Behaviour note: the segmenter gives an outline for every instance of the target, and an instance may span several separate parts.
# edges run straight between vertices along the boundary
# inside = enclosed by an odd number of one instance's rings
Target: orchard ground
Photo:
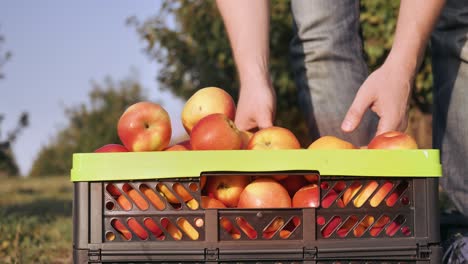
[[[73,186],[68,177],[62,176],[60,177],[22,178],[2,178],[0,186],[0,263],[72,263],[72,208]]]

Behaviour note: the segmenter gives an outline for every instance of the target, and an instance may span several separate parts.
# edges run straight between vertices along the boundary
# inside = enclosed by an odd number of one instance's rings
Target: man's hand
[[[390,130],[397,130],[402,131],[406,129],[407,125],[408,102],[414,77],[421,62],[428,38],[446,0],[403,0],[400,4],[395,36],[391,51],[383,66],[371,74],[361,87],[345,117],[341,127],[344,132],[351,132],[358,126],[365,111],[369,108],[377,114],[380,118],[377,130],[377,135]]]
[[[276,108],[276,95],[270,81],[262,81],[260,82],[247,82],[241,86],[235,121],[236,126],[241,130],[252,130],[264,128],[272,126]]]
[[[404,72],[399,65],[388,62],[371,74],[363,84],[359,90],[349,110],[348,111],[342,124],[342,130],[346,132],[351,132],[358,126],[366,110],[369,108],[380,117],[377,129],[376,135],[392,130],[404,131],[407,127],[409,98],[411,90],[411,86],[413,79],[413,73]]]

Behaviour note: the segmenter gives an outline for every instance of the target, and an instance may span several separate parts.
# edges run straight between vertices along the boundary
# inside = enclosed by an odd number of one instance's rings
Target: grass
[[[12,178],[3,179],[0,188],[0,263],[72,263],[72,207],[73,187],[68,177],[45,177],[39,178],[16,179]]]

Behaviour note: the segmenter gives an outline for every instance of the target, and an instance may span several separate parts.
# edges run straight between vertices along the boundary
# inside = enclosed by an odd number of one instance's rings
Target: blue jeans
[[[432,35],[431,43],[434,84],[433,91],[434,104],[433,115],[433,147],[441,150],[441,158],[444,176],[440,181],[442,186],[459,211],[468,217],[468,41],[468,1],[452,0],[447,0],[446,5],[443,10],[440,18]]]
[[[314,140],[320,136],[333,135],[351,142],[359,146],[367,145],[374,135],[376,130],[378,118],[373,112],[367,111],[359,127],[354,133],[348,134],[341,131],[341,124],[359,88],[368,76],[368,69],[364,57],[363,46],[360,32],[359,11],[359,1],[351,0],[334,1],[326,0],[292,0],[291,4],[294,22],[294,36],[291,42],[291,60],[298,92],[299,104],[307,121],[310,133],[310,140]]]

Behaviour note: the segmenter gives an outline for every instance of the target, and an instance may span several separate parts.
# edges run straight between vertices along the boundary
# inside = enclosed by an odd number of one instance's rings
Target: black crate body
[[[441,263],[438,202],[438,179],[429,177],[354,177],[321,175],[319,183],[321,204],[318,208],[258,209],[205,209],[201,207],[201,193],[198,178],[93,182],[74,182],[74,263],[314,263],[426,263],[437,264]],[[180,203],[171,203],[159,191],[164,186],[173,191],[176,185],[186,191],[193,199],[189,202],[179,195],[174,194]],[[122,208],[116,198],[116,192],[128,200],[131,208]],[[358,202],[360,193],[369,186],[373,186],[370,196]],[[359,187],[352,199],[344,196],[351,187]],[[387,190],[380,202],[374,198],[385,188]],[[137,205],[135,196],[129,195],[130,191],[142,198]],[[180,227],[187,227],[194,232],[188,233]],[[314,172],[290,172],[299,175]],[[161,203],[154,203],[154,194]],[[279,227],[270,230],[276,222]],[[123,236],[122,225],[126,230]]]

